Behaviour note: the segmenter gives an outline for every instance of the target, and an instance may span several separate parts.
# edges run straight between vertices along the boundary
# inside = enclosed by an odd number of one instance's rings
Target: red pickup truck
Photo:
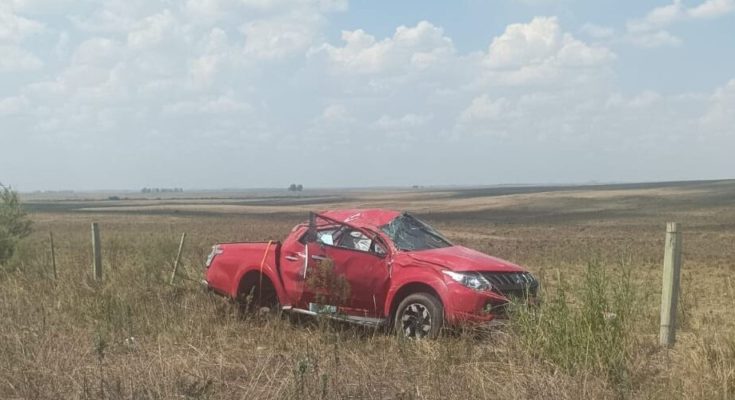
[[[206,262],[205,283],[209,289],[252,306],[261,307],[278,307],[287,311],[312,315],[323,315],[365,325],[392,327],[397,333],[413,338],[436,337],[444,325],[488,323],[504,315],[504,309],[512,298],[520,298],[531,302],[535,300],[539,284],[532,274],[517,265],[450,242],[430,226],[408,213],[379,209],[353,209],[311,213],[308,221],[295,226],[283,242],[222,243],[214,246]]]

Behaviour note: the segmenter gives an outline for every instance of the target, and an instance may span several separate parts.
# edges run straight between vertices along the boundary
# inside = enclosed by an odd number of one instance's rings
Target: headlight
[[[472,272],[457,272],[445,270],[444,269],[443,273],[451,278],[455,281],[469,288],[480,291],[488,291],[492,290],[492,286],[488,280],[478,273]]]

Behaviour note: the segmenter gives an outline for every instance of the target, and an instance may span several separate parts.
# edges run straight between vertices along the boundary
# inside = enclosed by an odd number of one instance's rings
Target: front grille
[[[528,272],[480,272],[491,284],[494,290],[509,298],[518,298],[535,297],[538,290],[538,281]]]

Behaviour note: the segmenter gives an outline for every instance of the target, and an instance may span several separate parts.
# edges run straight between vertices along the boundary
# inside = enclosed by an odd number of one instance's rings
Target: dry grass
[[[170,398],[405,399],[482,398],[540,399],[619,398],[667,399],[672,398],[734,399],[735,393],[735,205],[731,200],[735,184],[720,184],[633,192],[617,189],[613,195],[575,192],[523,194],[523,202],[484,196],[466,197],[443,194],[438,201],[431,193],[365,196],[351,199],[349,204],[379,204],[419,210],[423,217],[460,243],[528,266],[542,281],[546,303],[539,311],[519,309],[514,325],[494,333],[454,332],[434,342],[401,341],[381,332],[310,320],[292,320],[283,316],[242,316],[230,303],[199,290],[196,282],[181,279],[174,287],[166,285],[180,232],[189,232],[183,272],[191,278],[199,278],[199,267],[211,244],[218,241],[278,239],[304,217],[296,212],[306,205],[275,207],[232,214],[134,213],[34,212],[36,233],[25,241],[10,264],[0,269],[0,398],[166,399]],[[668,220],[680,220],[685,228],[685,255],[679,341],[671,351],[656,347],[663,225]],[[100,222],[104,247],[105,280],[100,284],[90,280],[89,222]],[[60,280],[51,280],[48,231],[54,231]],[[602,312],[615,312],[616,318],[604,318]]]

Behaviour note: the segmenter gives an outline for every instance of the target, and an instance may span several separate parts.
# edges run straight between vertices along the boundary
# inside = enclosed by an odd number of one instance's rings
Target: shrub
[[[520,307],[514,308],[515,322],[514,327],[521,341],[528,351],[572,374],[582,371],[593,371],[604,376],[616,386],[627,386],[628,364],[631,354],[633,336],[632,331],[637,318],[639,301],[636,296],[629,268],[624,266],[617,274],[609,274],[604,267],[596,263],[590,263],[579,287],[573,288],[561,279],[555,293],[549,293],[548,302],[539,309]]]
[[[22,239],[31,233],[31,223],[21,205],[17,192],[13,191],[11,187],[0,184],[0,264],[5,264],[14,254],[17,243]]]

